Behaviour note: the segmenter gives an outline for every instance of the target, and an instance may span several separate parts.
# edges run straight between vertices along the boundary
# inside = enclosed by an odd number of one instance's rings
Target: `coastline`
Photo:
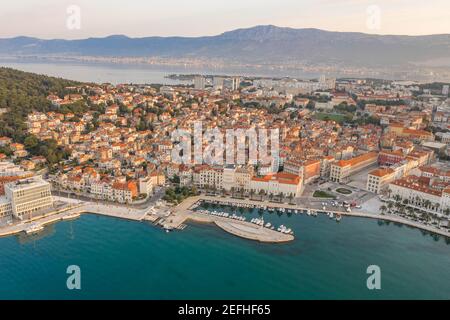
[[[238,199],[204,196],[198,196],[186,199],[183,203],[176,207],[174,211],[178,211],[180,215],[183,215],[183,211],[193,206],[196,202],[201,201],[227,203],[231,206],[236,205],[251,205],[256,207],[265,206],[272,208],[281,208],[293,210],[299,210],[303,211],[310,210],[318,213],[329,212],[343,216],[350,217],[356,217],[380,220],[398,223],[414,228],[430,232],[450,239],[450,232],[441,230],[399,217],[392,215],[385,215],[361,212],[353,211],[355,212],[347,212],[343,211],[314,209],[303,207],[296,205],[274,203],[265,201],[265,202],[256,201],[247,199],[243,200]],[[178,207],[181,207],[177,210]]]
[[[5,237],[24,232],[35,223],[41,226],[71,219],[75,219],[84,214],[92,214],[105,216],[128,220],[139,221],[149,221],[161,226],[165,229],[183,229],[185,222],[190,220],[196,222],[213,224],[225,231],[236,236],[243,238],[262,242],[279,243],[292,241],[294,237],[289,235],[284,235],[284,237],[279,237],[273,234],[267,233],[263,236],[257,235],[254,231],[247,228],[252,226],[251,222],[241,221],[235,221],[229,218],[215,217],[198,213],[192,210],[193,206],[200,201],[204,201],[212,203],[219,203],[227,206],[236,207],[264,207],[278,209],[297,210],[301,212],[309,210],[321,214],[325,212],[330,212],[348,217],[355,217],[379,220],[397,223],[413,228],[429,232],[443,237],[450,238],[450,232],[421,224],[404,218],[392,215],[385,215],[362,212],[349,212],[333,210],[324,210],[307,208],[296,205],[256,201],[247,199],[243,200],[239,199],[215,197],[209,196],[195,196],[187,199],[177,206],[172,208],[168,217],[163,219],[156,215],[150,214],[150,208],[140,210],[129,208],[128,210],[120,206],[108,205],[102,205],[84,202],[74,204],[56,212],[51,212],[42,217],[38,217],[25,222],[21,222],[16,224],[7,226],[0,229],[0,237]],[[245,226],[241,230],[238,225]]]

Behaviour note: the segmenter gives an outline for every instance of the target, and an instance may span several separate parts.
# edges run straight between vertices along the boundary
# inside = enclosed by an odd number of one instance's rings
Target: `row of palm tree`
[[[280,193],[276,195],[269,193],[269,194],[265,191],[264,190],[260,190],[258,194],[259,194],[261,202],[267,195],[269,198],[269,200],[273,200],[275,197],[279,197],[282,203],[285,198],[289,199],[289,202],[292,203],[294,198],[294,195],[290,194],[286,195],[284,193]],[[246,192],[244,188],[238,188],[232,187],[230,191],[231,191],[231,196],[234,197],[239,196],[237,197],[243,198],[246,196]],[[211,193],[215,194],[220,193],[225,196],[226,192],[224,189],[218,189],[217,187],[213,186],[205,185],[204,188],[205,191]],[[248,191],[248,195],[250,199],[253,199],[255,194],[256,194],[256,190],[251,189]]]
[[[380,207],[380,211],[382,215],[388,213],[397,212],[401,215],[405,215],[417,218],[419,213],[422,220],[429,222],[434,219],[434,215],[427,210],[439,212],[440,207],[440,203],[434,203],[427,199],[425,200],[417,196],[412,199],[403,199],[400,195],[395,195],[392,199],[396,202],[389,201],[386,206],[384,204]],[[442,211],[445,215],[450,216],[450,208],[446,208],[446,209]],[[423,208],[422,210],[414,207],[419,207]]]

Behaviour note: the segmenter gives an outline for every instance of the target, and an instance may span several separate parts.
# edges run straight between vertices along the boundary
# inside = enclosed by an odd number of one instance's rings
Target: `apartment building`
[[[391,168],[380,168],[372,171],[368,174],[367,185],[367,190],[371,192],[379,194],[385,186],[386,187],[391,181],[395,180],[395,170]]]
[[[153,177],[148,176],[147,177],[143,177],[138,179],[139,193],[141,194],[145,194],[149,195],[152,194],[154,186],[153,183],[154,179],[151,178]]]
[[[193,175],[193,181],[194,185],[198,188],[203,189],[207,187],[210,188],[214,188],[220,190],[223,188],[223,168],[219,167],[211,167],[207,165],[202,165],[194,168]]]
[[[320,176],[324,178],[329,178],[331,170],[331,165],[335,160],[336,159],[332,156],[326,156],[319,161],[321,161],[320,168]]]
[[[443,189],[430,187],[430,178],[412,175],[407,177],[393,181],[389,185],[390,197],[400,196],[402,200],[408,200],[409,204],[416,206],[425,208],[437,212],[450,208],[450,189],[448,186]]]
[[[283,173],[279,173],[263,176],[265,177],[253,177],[250,182],[250,186],[251,190],[257,194],[261,193],[262,190],[267,194],[277,195],[282,194],[286,196],[290,196],[297,197],[301,195],[302,191],[302,187],[301,178],[297,175],[281,172]]]
[[[283,170],[284,172],[300,176],[302,183],[307,184],[320,177],[321,169],[321,160],[302,160],[290,159],[285,161]]]
[[[120,183],[122,182],[117,182],[112,185],[112,189],[114,201],[120,202],[121,203],[131,203],[134,197],[136,197],[138,193],[138,189],[135,181],[128,181],[128,182]]]
[[[358,172],[372,165],[377,163],[378,156],[378,152],[369,152],[347,160],[341,160],[331,165],[330,176],[330,180],[337,182],[344,182],[349,176]]]
[[[6,198],[11,204],[11,211],[12,215],[21,220],[25,218],[25,216],[40,210],[52,207],[53,203],[53,197],[52,199],[50,184],[40,177],[32,177],[5,184],[5,192]],[[2,206],[5,208],[7,207],[5,199]]]

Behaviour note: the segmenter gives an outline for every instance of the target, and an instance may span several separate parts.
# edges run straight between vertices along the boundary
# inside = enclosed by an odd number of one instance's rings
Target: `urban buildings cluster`
[[[48,178],[56,190],[75,192],[94,199],[131,203],[148,198],[156,186],[166,184],[166,178],[181,186],[220,192],[237,192],[287,197],[300,197],[307,186],[320,179],[345,184],[356,174],[366,170],[366,191],[378,194],[397,195],[423,205],[426,198],[428,207],[441,211],[449,208],[449,181],[446,170],[436,166],[436,160],[448,155],[450,110],[448,96],[436,94],[421,88],[420,84],[412,82],[373,82],[357,79],[338,80],[321,77],[315,81],[304,81],[293,79],[256,79],[240,77],[215,77],[211,80],[196,75],[191,86],[118,85],[104,84],[65,88],[71,93],[62,97],[52,94],[47,97],[58,110],[45,113],[31,112],[27,119],[28,133],[43,141],[51,139],[70,153],[70,157],[54,167]],[[177,129],[192,131],[194,123],[199,121],[204,129],[215,128],[223,132],[228,129],[277,129],[279,133],[279,151],[256,163],[215,165],[174,163],[170,157],[175,143],[170,134]],[[13,208],[17,201],[13,191],[42,182],[19,183],[28,179],[45,164],[45,158],[30,156],[24,144],[14,143],[8,137],[0,137],[0,146],[8,146],[12,151],[11,155],[0,154],[0,180],[6,191],[2,214],[24,215]],[[73,112],[70,108],[75,102],[87,107],[81,112]],[[32,204],[38,209],[52,202]],[[202,151],[207,147],[208,140],[201,141]]]

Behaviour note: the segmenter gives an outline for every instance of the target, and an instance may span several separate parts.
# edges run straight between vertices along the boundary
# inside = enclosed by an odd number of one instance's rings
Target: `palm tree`
[[[409,217],[410,216],[412,216],[414,212],[414,209],[412,207],[408,207],[407,209]]]
[[[450,208],[446,208],[444,211],[445,215],[449,216],[450,214]]]
[[[294,196],[292,195],[294,194],[290,194],[289,197],[289,203],[293,203]]]
[[[389,202],[387,206],[389,210],[390,213],[394,205],[392,202]]]
[[[435,205],[435,210],[438,211],[439,211],[440,205],[441,204],[437,203]]]
[[[383,204],[380,208],[381,214],[384,215],[386,213],[387,209],[388,208],[384,205]]]
[[[421,201],[421,198],[418,196],[415,197],[416,202],[416,206],[417,204],[418,206]]]

